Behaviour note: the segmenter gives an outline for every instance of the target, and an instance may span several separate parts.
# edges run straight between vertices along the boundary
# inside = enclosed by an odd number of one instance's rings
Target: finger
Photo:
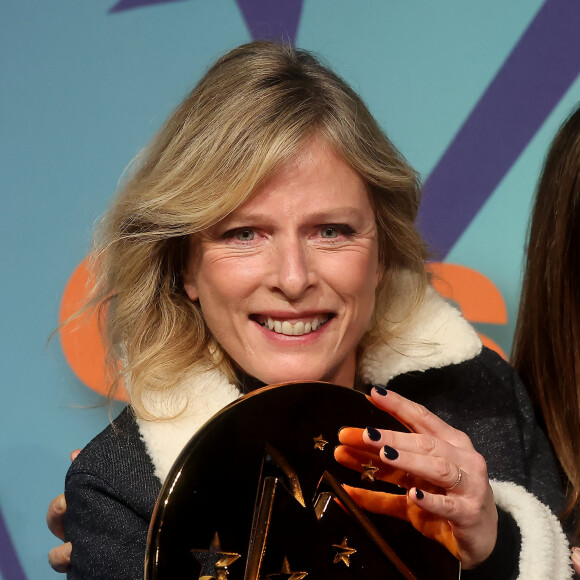
[[[406,476],[406,472],[402,471],[397,468],[381,463],[376,454],[362,451],[343,445],[336,447],[334,453],[335,459],[341,464],[349,468],[361,473],[361,479],[366,479],[372,481],[376,479],[383,481],[387,481],[402,486]]]
[[[344,485],[345,489],[358,506],[367,511],[383,515],[387,515],[408,521],[423,535],[437,541],[446,547],[454,556],[458,557],[457,543],[448,522],[422,509],[415,503],[409,500],[408,495],[396,495],[357,488]]]
[[[444,440],[458,447],[474,449],[468,436],[448,424],[423,406],[407,399],[392,391],[388,391],[382,387],[374,387],[371,392],[370,400],[376,406],[392,415],[413,432],[430,434]]]
[[[379,453],[386,445],[400,451],[405,451],[422,455],[428,455],[436,457],[445,457],[458,464],[463,464],[468,463],[474,452],[472,449],[467,450],[455,446],[442,439],[429,434],[419,433],[409,433],[387,430],[382,430],[371,427],[367,427],[360,436],[362,440],[362,449],[373,450]],[[359,444],[354,446],[359,448]]]
[[[386,445],[399,451],[403,451],[446,458],[457,465],[468,465],[474,452],[457,448],[446,442],[430,435],[377,429],[369,426],[365,429],[346,427],[339,432],[339,442],[362,452],[368,452],[373,451],[380,454]]]
[[[360,508],[373,513],[392,516],[404,520],[409,521],[407,514],[407,502],[406,495],[398,495],[362,489],[350,486],[342,485],[350,496],[357,504]]]
[[[572,548],[572,560],[573,564],[576,574],[580,574],[580,549],[579,547],[576,547]]]
[[[368,447],[368,445],[363,438],[364,430],[360,428],[348,427],[342,427],[338,433],[338,438],[340,443],[357,449],[364,450]]]
[[[418,488],[414,488],[409,491],[408,496],[411,502],[412,502],[422,509],[431,514],[438,517],[451,522],[457,522],[458,519],[461,519],[460,504],[457,499],[446,495],[436,494],[431,493]]]
[[[70,459],[72,463],[80,453],[83,450],[81,449],[74,449],[70,454]]]
[[[72,543],[68,542],[52,549],[49,553],[48,557],[50,566],[57,572],[64,573],[68,571],[70,567],[70,562],[72,547]]]
[[[448,521],[429,512],[418,506],[416,502],[411,498],[416,497],[417,488],[410,490],[406,498],[408,507],[408,519],[416,529],[426,536],[437,541],[448,549],[455,557],[459,558],[459,552],[457,543],[450,525]]]
[[[394,466],[389,466],[378,459],[376,454],[359,450],[346,446],[340,446],[335,449],[335,458],[338,462],[347,467],[361,473],[361,480],[368,480],[373,481],[373,477],[377,480],[388,482],[396,485],[402,488],[408,489],[414,486],[418,486],[433,492],[442,491],[440,487],[435,486],[426,480],[415,476],[406,471]]]
[[[434,516],[447,520],[456,542],[462,565],[466,569],[473,568],[486,559],[492,551],[497,539],[497,532],[498,516],[491,489],[490,487],[481,502],[467,501],[463,498],[447,495],[433,494],[417,489],[411,489],[408,495],[410,500]]]
[[[460,471],[458,465],[444,457],[424,455],[420,453],[398,450],[386,444],[379,454],[381,462],[392,467],[411,474],[418,480],[424,480],[437,487],[447,490],[456,489],[464,494],[469,487],[470,476],[468,472]],[[459,490],[459,483],[463,484]]]
[[[50,502],[46,517],[48,527],[53,534],[60,539],[64,541],[64,527],[63,520],[66,509],[66,503],[64,494],[60,494]]]

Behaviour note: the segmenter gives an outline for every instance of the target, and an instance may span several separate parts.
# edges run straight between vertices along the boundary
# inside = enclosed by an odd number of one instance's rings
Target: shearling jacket
[[[496,354],[483,348],[475,330],[430,288],[425,299],[391,342],[374,347],[364,354],[359,364],[359,376],[368,384],[381,384],[425,406],[453,426],[469,435],[475,447],[486,459],[494,495],[501,517],[517,524],[515,571],[485,570],[487,577],[562,580],[572,577],[568,543],[555,513],[563,506],[563,485],[556,462],[547,441],[535,422],[533,410],[524,387],[511,367]],[[178,455],[190,438],[211,416],[240,396],[239,390],[216,370],[190,376],[179,385],[170,399],[154,393],[146,393],[146,406],[155,416],[169,418],[152,422],[136,418],[128,407],[117,419],[88,444],[71,466],[66,478],[67,512],[65,526],[68,538],[73,544],[70,579],[142,579],[148,525],[161,485]],[[389,319],[396,320],[402,309],[402,304],[395,299]]]

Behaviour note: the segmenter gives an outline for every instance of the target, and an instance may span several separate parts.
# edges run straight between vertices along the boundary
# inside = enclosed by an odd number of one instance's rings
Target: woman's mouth
[[[331,317],[331,314],[318,315],[320,316],[311,317],[300,320],[295,320],[291,322],[288,320],[278,320],[268,316],[255,317],[254,320],[259,323],[262,327],[279,334],[283,334],[289,336],[301,336],[315,331],[328,322]]]

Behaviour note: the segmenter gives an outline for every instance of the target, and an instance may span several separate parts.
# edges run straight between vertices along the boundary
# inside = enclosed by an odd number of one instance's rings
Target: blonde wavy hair
[[[322,138],[342,156],[366,183],[376,215],[383,278],[379,288],[371,329],[363,339],[362,348],[380,340],[387,340],[389,331],[384,318],[394,274],[401,270],[414,272],[411,292],[419,301],[427,280],[424,266],[425,248],[414,224],[421,196],[417,175],[385,135],[360,98],[342,79],[308,52],[272,42],[255,42],[238,47],[219,59],[171,115],[154,139],[138,156],[97,231],[92,255],[97,284],[90,303],[103,309],[109,366],[114,372],[110,393],[114,394],[121,374],[130,377],[130,400],[137,414],[147,416],[142,400],[144,389],[163,391],[173,388],[186,374],[216,367],[235,381],[235,365],[217,343],[207,327],[198,305],[189,300],[183,288],[182,271],[187,257],[189,236],[215,224],[250,198],[260,185],[294,156],[309,137]]]

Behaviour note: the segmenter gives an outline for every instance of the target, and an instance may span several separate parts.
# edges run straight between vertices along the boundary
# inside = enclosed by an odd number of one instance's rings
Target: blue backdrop
[[[425,200],[420,226],[441,260],[475,268],[497,286],[507,307],[508,324],[481,328],[508,353],[517,310],[522,253],[531,198],[544,155],[556,129],[580,98],[580,3],[576,0],[397,1],[389,0],[283,0],[30,0],[2,3],[1,72],[1,159],[4,208],[0,213],[2,272],[2,373],[5,398],[0,425],[0,569],[2,580],[38,579],[56,576],[48,567],[45,555],[56,542],[43,524],[48,501],[62,490],[70,450],[84,445],[109,419],[99,397],[77,380],[63,358],[57,339],[47,346],[46,340],[57,324],[60,299],[69,276],[86,254],[93,224],[105,207],[125,166],[214,58],[236,45],[263,36],[280,36],[321,55],[361,93],[386,131],[425,179]]]

